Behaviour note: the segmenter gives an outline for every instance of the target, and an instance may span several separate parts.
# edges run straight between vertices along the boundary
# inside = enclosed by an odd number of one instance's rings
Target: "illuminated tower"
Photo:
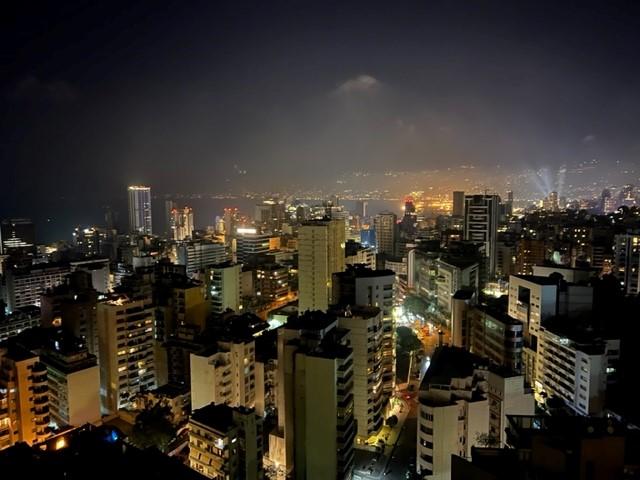
[[[230,246],[235,235],[238,222],[238,208],[225,208],[223,217],[224,225],[225,245]]]
[[[394,248],[396,240],[397,217],[395,213],[389,212],[382,212],[375,217],[374,224],[378,253],[392,255],[394,254]]]
[[[465,195],[464,222],[464,239],[479,243],[484,243],[485,247],[485,255],[488,259],[488,272],[491,277],[495,275],[497,260],[497,232],[499,216],[499,209],[500,197],[497,195],[486,194],[482,195]]]
[[[345,233],[344,220],[340,219],[331,220],[321,220],[305,223],[299,231],[299,311],[303,312],[307,310],[327,310],[331,293],[332,273],[345,271]]]
[[[191,207],[186,207],[182,208],[173,208],[171,212],[170,228],[171,230],[172,238],[177,241],[181,241],[192,237],[194,229],[193,210]]]
[[[152,235],[152,220],[150,187],[142,186],[128,186],[128,193],[129,219],[130,232],[145,235]]]

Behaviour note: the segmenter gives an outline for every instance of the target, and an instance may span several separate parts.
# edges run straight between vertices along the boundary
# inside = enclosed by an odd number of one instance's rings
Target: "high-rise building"
[[[453,346],[463,348],[469,350],[471,345],[471,312],[472,306],[476,301],[476,292],[471,289],[462,289],[455,292],[451,299],[451,315],[450,319],[451,337],[451,342]]]
[[[507,315],[504,311],[484,305],[478,305],[470,309],[469,314],[470,319],[471,351],[475,354],[489,359],[493,364],[501,366],[515,372],[522,372],[523,338],[523,323]]]
[[[20,308],[5,316],[3,311],[0,307],[0,343],[18,334],[27,329],[39,326],[40,322],[40,309],[34,305]]]
[[[256,294],[264,300],[273,302],[285,300],[289,294],[289,271],[285,266],[271,263],[260,266],[256,270],[256,275],[255,286]]]
[[[103,245],[107,238],[107,230],[99,227],[93,227],[83,228],[77,227],[73,233],[73,238],[77,251],[86,257],[94,257],[102,254],[103,250]]]
[[[31,445],[45,440],[49,434],[49,405],[47,371],[46,367],[41,363],[38,356],[19,345],[10,343],[0,347],[0,449],[8,447],[17,442],[25,442]]]
[[[485,247],[485,254],[488,263],[487,268],[487,272],[491,278],[495,275],[497,263],[497,254],[496,250],[497,240],[497,233],[499,218],[499,209],[500,197],[496,195],[483,194],[485,195],[465,195],[464,222],[464,239],[479,243],[483,243]]]
[[[496,245],[496,276],[499,278],[508,278],[510,274],[517,273],[514,271],[517,249],[516,242],[506,241],[498,241]]]
[[[77,271],[68,276],[65,283],[49,289],[41,297],[41,326],[47,328],[60,327],[66,332],[83,340],[90,354],[98,355],[98,336],[96,314],[98,293],[91,285],[91,277],[89,273],[84,271]]]
[[[381,363],[383,347],[383,326],[381,309],[376,307],[352,306],[345,309],[336,311],[339,327],[344,328],[350,331],[350,345],[353,350],[353,381],[354,415],[357,427],[356,446],[366,446],[370,437],[378,434],[384,423],[385,412],[389,403],[389,398],[384,395]]]
[[[178,208],[177,202],[170,200],[165,200],[165,235],[170,239],[173,235],[172,227],[174,218],[173,215],[173,210]]]
[[[194,226],[193,208],[186,206],[183,208],[173,208],[171,211],[170,223],[171,235],[174,241],[182,241],[193,236]]]
[[[239,219],[239,213],[237,208],[225,208],[222,220],[223,220],[224,230],[224,237],[225,245],[230,247],[232,245],[232,241],[235,237],[238,223]]]
[[[559,416],[541,415],[515,415],[507,417],[506,432],[509,448],[478,448],[473,450],[472,457],[466,459],[454,454],[452,458],[452,480],[483,480],[542,479],[580,479],[589,478],[600,480],[607,480],[625,476],[622,472],[635,470],[630,464],[636,461],[629,458],[628,452],[635,440],[628,427],[612,418],[583,417],[568,415]]]
[[[393,256],[395,253],[395,248],[397,233],[397,214],[390,212],[381,212],[374,219],[374,225],[377,249],[378,253]]]
[[[451,455],[470,457],[471,449],[482,435],[487,436],[489,432],[489,403],[486,395],[488,375],[487,362],[463,349],[452,347],[439,347],[432,357],[430,365],[421,383],[419,392],[417,450],[417,471],[423,477],[435,480],[446,480],[450,478],[451,462]]]
[[[204,329],[206,320],[210,309],[207,298],[205,285],[201,282],[189,279],[183,275],[169,275],[156,279],[154,289],[156,309],[155,332],[156,338],[161,341],[165,341],[175,334],[179,326],[186,325],[195,325],[199,331]]]
[[[69,266],[71,273],[82,271],[86,272],[90,275],[91,285],[98,293],[107,293],[111,291],[110,263],[108,259],[104,258],[99,258],[97,259],[90,259],[70,262]]]
[[[510,190],[505,193],[507,193],[507,197],[504,208],[504,211],[507,218],[511,217],[513,213],[513,203],[514,199],[513,195],[513,191]]]
[[[543,201],[542,204],[543,209],[547,211],[555,212],[559,211],[560,207],[558,193],[555,191],[551,191],[548,195]]]
[[[331,294],[332,274],[344,271],[345,263],[344,249],[345,245],[345,234],[344,221],[334,219],[309,222],[301,226],[299,232],[299,263],[298,267],[299,289],[299,311],[303,312],[307,310],[318,310],[327,311]]]
[[[3,296],[9,312],[25,306],[32,305],[40,306],[40,296],[48,289],[64,283],[66,277],[70,272],[70,268],[68,264],[61,264],[46,263],[34,265],[29,267],[16,269],[10,268],[6,270],[2,280],[3,282]]]
[[[119,409],[127,407],[138,392],[156,388],[154,321],[154,306],[150,295],[132,299],[124,295],[113,295],[97,304],[97,315],[99,346],[99,359],[101,386],[100,391],[103,412],[115,412]]]
[[[345,248],[345,265],[351,265],[362,264],[374,270],[376,269],[376,259],[375,248],[371,246],[364,246],[360,243],[351,240],[347,240]]]
[[[475,259],[450,256],[443,256],[436,261],[438,274],[437,281],[437,302],[439,307],[449,315],[452,310],[452,299],[456,292],[463,289],[467,289],[473,291],[478,297],[480,284],[480,266]]]
[[[354,406],[353,387],[353,350],[347,346],[350,331],[339,327],[335,316],[316,311],[308,312],[298,316],[291,316],[285,325],[278,330],[278,363],[277,384],[278,428],[269,438],[269,456],[270,464],[299,480],[351,479],[354,457],[353,447],[356,432],[353,411]]]
[[[464,215],[465,201],[465,195],[464,191],[453,191],[453,202],[452,215],[455,216],[460,216],[460,217]]]
[[[238,263],[247,263],[259,255],[269,253],[271,235],[255,233],[239,233],[236,238],[236,255]]]
[[[451,458],[455,455],[470,459],[473,448],[487,443],[504,447],[505,439],[504,432],[507,415],[531,415],[534,411],[533,393],[525,387],[523,377],[504,368],[490,367],[487,361],[461,348],[444,346],[438,348],[432,357],[430,365],[421,383],[419,392],[417,450],[417,469],[422,478],[437,480],[447,480],[451,478]]]
[[[367,213],[368,201],[364,200],[358,200],[357,202],[356,200],[356,205],[355,214],[360,217],[363,218],[367,217]]]
[[[273,199],[270,199],[256,205],[254,218],[256,225],[271,232],[276,232],[282,230],[282,225],[285,220],[286,211],[284,202]]]
[[[264,478],[262,463],[263,450],[262,439],[262,419],[257,416],[254,410],[242,407],[233,408],[227,405],[209,404],[194,411],[189,420],[189,464],[191,468],[208,478],[216,480],[230,479],[239,480],[259,480]]]
[[[395,384],[396,343],[395,330],[395,319],[393,315],[393,310],[395,294],[396,276],[392,270],[371,270],[360,265],[348,267],[346,271],[333,275],[333,283],[331,304],[340,306],[355,305],[375,307],[380,308],[382,312],[382,361],[381,365],[384,393],[388,396],[392,395]]]
[[[128,186],[128,193],[129,221],[129,227],[130,233],[145,235],[152,235],[152,223],[151,194],[150,187],[142,186]]]
[[[567,283],[559,276],[511,275],[509,283],[509,293],[508,312],[509,316],[520,321],[523,325],[523,370],[527,383],[534,385],[537,370],[536,366],[537,356],[538,335],[543,321],[551,317],[559,315],[573,316],[590,311],[593,304],[593,287]]]
[[[626,233],[628,234],[620,234],[615,236],[614,247],[614,261],[613,270],[624,292],[628,295],[637,295],[640,291],[640,234]]]
[[[620,356],[620,338],[604,338],[591,331],[585,331],[573,327],[566,318],[554,318],[539,330],[535,381],[534,386],[538,395],[545,399],[555,397],[560,399],[577,415],[601,416],[604,412],[607,386],[609,377],[614,378]]]
[[[215,342],[215,344],[204,350],[190,355],[191,399],[193,409],[201,408],[211,403],[218,404],[226,404],[232,406],[253,407],[255,400],[255,340],[250,337],[229,337]]]
[[[525,275],[532,275],[534,266],[543,264],[546,258],[546,242],[542,239],[536,239],[522,238],[517,241],[516,246],[515,273]]]
[[[59,427],[70,425],[75,426],[98,422],[101,418],[100,401],[100,374],[96,356],[89,353],[85,345],[70,335],[61,335],[53,341],[53,345],[45,350],[42,355],[41,360],[47,369],[51,423]]]
[[[206,279],[205,277],[207,295],[211,303],[211,312],[215,314],[221,314],[228,309],[238,312],[241,306],[240,289],[240,276],[242,268],[240,264],[229,262],[225,262],[211,267],[206,270]]]
[[[7,219],[0,221],[0,255],[25,254],[34,254],[36,249],[35,240],[35,227],[33,223],[30,219],[22,218]]]
[[[181,243],[177,248],[177,263],[186,267],[186,274],[191,275],[201,270],[205,270],[208,267],[225,262],[228,258],[225,247],[222,243],[218,243],[202,240],[194,240]]]
[[[508,422],[507,417],[514,415],[533,415],[535,411],[535,403],[533,390],[526,385],[522,375],[507,368],[495,367],[490,367],[488,377],[488,388],[487,395],[489,402],[489,443],[497,447],[505,447],[507,443],[507,437],[506,433]]]

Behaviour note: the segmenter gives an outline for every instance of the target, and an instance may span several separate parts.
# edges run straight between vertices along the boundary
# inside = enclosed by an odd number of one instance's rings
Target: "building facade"
[[[299,284],[299,311],[314,310],[326,311],[329,305],[331,293],[332,274],[344,271],[345,265],[345,232],[344,221],[335,219],[333,220],[320,220],[306,223],[300,227],[299,234],[298,280]]]
[[[217,405],[211,404],[194,411],[189,420],[189,464],[191,468],[208,478],[216,480],[259,480],[264,478],[262,463],[263,448],[262,443],[262,420],[256,416],[253,409],[241,408],[233,408],[226,405]]]
[[[490,277],[494,276],[496,272],[497,262],[497,232],[499,220],[499,211],[500,197],[497,195],[465,195],[464,222],[464,239],[475,242],[482,243],[485,245],[485,254],[488,264],[487,270]]]
[[[132,298],[122,295],[114,295],[97,304],[97,317],[99,345],[100,389],[102,412],[114,413],[119,409],[127,407],[139,392],[156,388],[155,336],[154,331],[154,307],[151,297],[147,296]]]
[[[129,229],[130,233],[145,235],[151,235],[153,230],[152,225],[151,194],[151,187],[143,186],[128,186]]]

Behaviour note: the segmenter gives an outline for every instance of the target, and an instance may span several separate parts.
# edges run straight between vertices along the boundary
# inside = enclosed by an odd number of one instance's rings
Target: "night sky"
[[[150,183],[155,192],[215,192],[334,184],[337,174],[353,171],[416,170],[456,164],[501,165],[518,169],[596,158],[603,162],[640,160],[640,1],[566,2],[452,1],[390,2],[264,1],[252,2],[117,2],[15,2],[3,6],[1,33],[0,216],[29,215],[53,198],[66,195],[86,204],[124,194],[125,185],[136,182]]]

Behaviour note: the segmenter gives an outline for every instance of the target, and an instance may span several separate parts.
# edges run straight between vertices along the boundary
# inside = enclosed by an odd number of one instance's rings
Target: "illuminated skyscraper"
[[[485,244],[485,255],[488,259],[488,272],[491,277],[495,275],[497,260],[497,254],[496,250],[497,242],[497,232],[499,216],[499,210],[500,196],[493,194],[486,194],[482,195],[465,195],[464,222],[464,239]]]
[[[194,229],[193,210],[191,207],[186,206],[183,208],[175,208],[171,209],[170,226],[172,238],[177,241],[181,241],[192,237]]]
[[[23,217],[18,219],[11,219],[3,220],[0,224],[0,254],[9,255],[15,253],[24,253],[26,254],[35,252],[35,229],[32,221]]]
[[[152,235],[152,222],[151,199],[150,187],[142,186],[128,186],[129,222],[130,232],[139,234],[148,235]]]
[[[49,434],[49,405],[47,369],[39,360],[39,356],[17,344],[4,344],[0,349],[0,450],[20,441],[30,444],[41,442],[46,439]]]
[[[298,316],[290,316],[284,326],[278,330],[277,345],[277,410],[278,424],[269,437],[269,460],[272,465],[295,478],[300,480],[351,479],[353,472],[353,452],[356,429],[354,414],[354,364],[356,360],[350,347],[350,331],[340,327],[336,315],[317,312],[306,312]]]
[[[150,295],[131,299],[124,295],[114,295],[97,305],[97,316],[99,345],[100,391],[103,412],[113,413],[120,409],[128,407],[133,398],[140,392],[156,388],[156,382],[154,336],[154,305]]]
[[[299,311],[303,312],[307,310],[327,310],[331,293],[332,274],[344,271],[345,265],[345,235],[344,220],[340,219],[322,220],[305,223],[299,231]]]
[[[395,213],[389,212],[382,212],[375,217],[374,222],[376,241],[378,253],[392,255],[394,255],[394,250],[396,239],[397,217]]]

